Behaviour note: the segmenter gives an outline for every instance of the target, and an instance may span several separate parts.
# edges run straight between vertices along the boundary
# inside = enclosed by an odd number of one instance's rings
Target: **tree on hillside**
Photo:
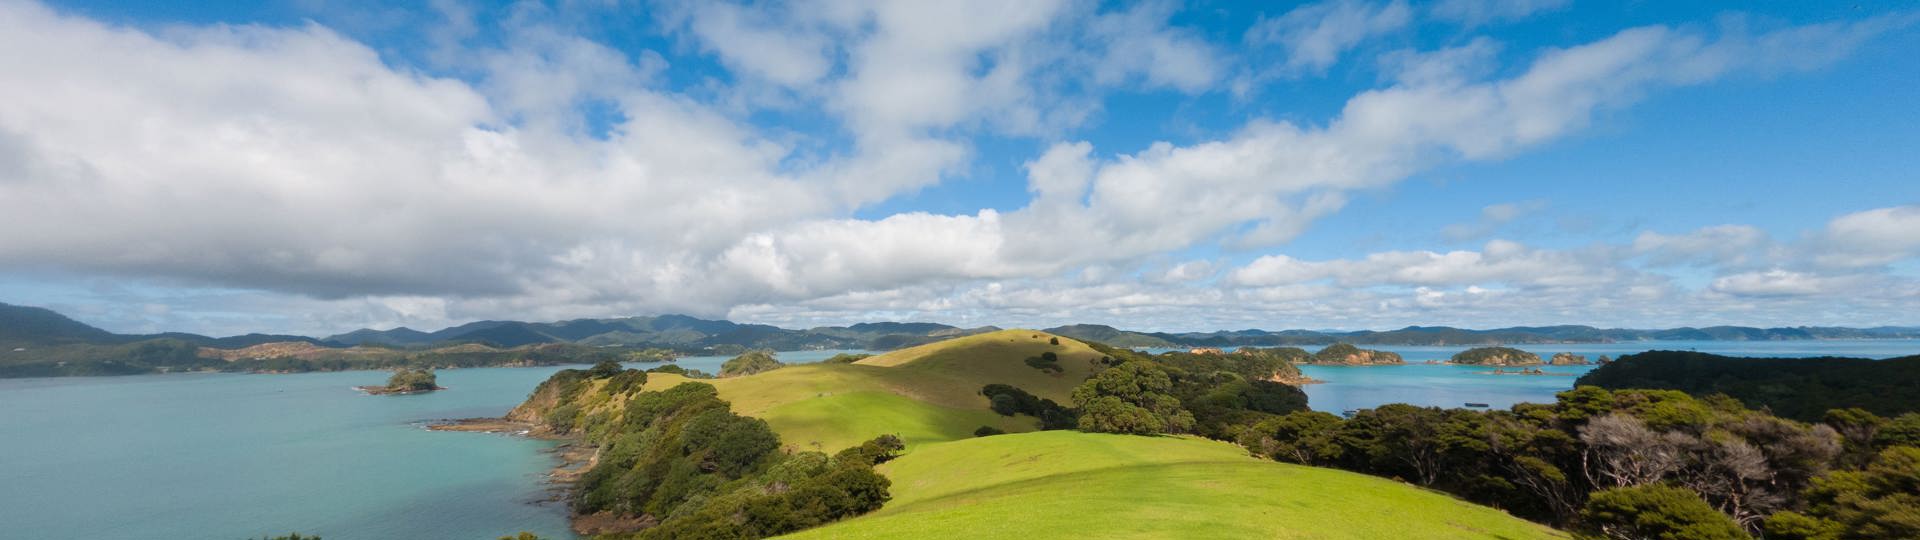
[[[1684,488],[1659,484],[1611,489],[1594,494],[1583,511],[1584,519],[1607,538],[1618,540],[1749,540],[1749,536],[1734,522],[1691,491]]]
[[[1865,470],[1836,472],[1815,480],[1804,493],[1808,505],[1805,513],[1781,512],[1768,518],[1765,525],[1769,538],[1816,540],[1858,540],[1888,538],[1920,538],[1920,447],[1895,447],[1883,451]]]
[[[1240,442],[1256,453],[1276,460],[1304,464],[1329,463],[1341,459],[1344,449],[1336,440],[1342,424],[1341,418],[1328,413],[1312,411],[1299,411],[1265,421],[1242,433]]]
[[[1074,390],[1072,399],[1082,409],[1078,424],[1082,431],[1139,434],[1179,433],[1190,431],[1194,424],[1193,415],[1181,407],[1180,401],[1170,393],[1173,385],[1166,372],[1150,362],[1128,362],[1101,372]]]
[[[617,362],[610,360],[606,360],[598,363],[588,370],[589,376],[593,378],[604,378],[611,377],[621,372],[624,368]]]

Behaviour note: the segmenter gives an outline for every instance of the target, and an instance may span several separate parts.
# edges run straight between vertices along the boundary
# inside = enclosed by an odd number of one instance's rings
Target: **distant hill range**
[[[0,303],[0,345],[6,350],[71,345],[122,345],[154,340],[164,340],[217,349],[237,349],[272,343],[301,342],[323,347],[376,346],[394,348],[431,348],[467,344],[480,344],[503,349],[544,344],[572,344],[592,346],[656,347],[686,353],[713,351],[721,353],[753,349],[794,350],[825,349],[855,349],[892,350],[956,337],[1000,330],[996,327],[962,328],[942,324],[883,322],[793,330],[768,325],[746,324],[676,315],[602,319],[583,319],[555,322],[481,321],[428,332],[401,327],[389,330],[363,329],[322,338],[304,336],[255,334],[218,338],[186,333],[116,334],[77,321],[49,309]]]
[[[1688,327],[1665,329],[1607,329],[1575,325],[1503,328],[1484,330],[1415,326],[1385,331],[1250,330],[1176,333],[1126,331],[1103,325],[1079,324],[1046,329],[1049,333],[1125,347],[1194,347],[1324,345],[1340,342],[1365,345],[1468,346],[1511,344],[1594,343],[1646,341],[1768,341],[1846,339],[1893,339],[1920,338],[1920,328],[1891,326],[1867,328],[1830,327],[1796,327],[1762,328],[1732,326]]]
[[[0,303],[0,345],[6,350],[64,345],[122,345],[154,340],[169,340],[206,348],[237,349],[270,343],[303,342],[322,347],[376,346],[394,348],[429,348],[473,343],[506,349],[543,344],[664,348],[685,353],[707,351],[843,349],[893,350],[957,337],[995,331],[997,327],[962,328],[944,324],[885,322],[797,329],[673,315],[549,322],[480,321],[429,332],[401,327],[389,330],[363,329],[322,338],[288,335],[251,334],[218,338],[186,333],[117,334],[84,324],[48,309]],[[1174,333],[1129,331],[1103,325],[1081,324],[1045,329],[1049,333],[1122,347],[1196,347],[1324,345],[1340,342],[1367,345],[1403,345],[1470,346],[1507,344],[1586,343],[1668,340],[1771,341],[1783,340],[1920,338],[1920,327],[1845,328],[1841,327],[1760,328],[1725,326],[1649,330],[1603,329],[1587,326],[1516,327],[1484,330],[1413,326],[1390,331],[1256,330]]]
[[[158,339],[173,339],[199,346],[226,349],[234,349],[275,342],[304,342],[320,344],[320,340],[304,336],[256,334],[219,338],[183,333],[137,334],[116,334],[80,322],[48,309],[0,303],[0,345],[9,350],[16,348],[76,344],[107,345],[127,344]]]

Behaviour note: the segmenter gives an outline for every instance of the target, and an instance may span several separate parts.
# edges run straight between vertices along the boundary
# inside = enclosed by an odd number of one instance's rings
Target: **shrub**
[[[981,426],[972,433],[976,437],[984,437],[1004,434],[1005,431],[992,426]]]
[[[1589,499],[1582,514],[1588,524],[1607,538],[1622,540],[1750,540],[1749,536],[1730,518],[1716,510],[1692,490],[1662,484],[1648,485],[1611,489],[1596,493]]]
[[[1042,371],[1056,374],[1064,372],[1064,368],[1059,365],[1058,355],[1051,351],[1047,351],[1036,357],[1030,357],[1025,359],[1025,363],[1029,366]]]

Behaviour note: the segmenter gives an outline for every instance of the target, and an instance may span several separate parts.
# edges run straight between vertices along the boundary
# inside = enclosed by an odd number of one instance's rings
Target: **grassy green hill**
[[[965,337],[896,351],[848,364],[805,364],[744,376],[707,380],[738,414],[763,419],[789,449],[835,451],[887,434],[898,434],[907,444],[905,454],[879,469],[892,481],[892,500],[874,513],[797,534],[796,538],[1483,538],[1564,538],[1553,530],[1442,494],[1384,479],[1347,472],[1263,461],[1234,444],[1189,437],[1143,437],[1060,431],[1034,432],[1036,419],[995,415],[977,390],[990,383],[1009,384],[1064,403],[1103,355],[1082,342],[1029,330],[1007,330]],[[664,390],[688,381],[677,374],[653,373],[646,379],[646,391]],[[1039,370],[1026,360],[1052,352],[1059,370]],[[979,426],[994,426],[1011,434],[980,438],[971,435]],[[591,403],[580,403],[580,410],[600,410]]]
[[[1053,431],[988,437],[927,445],[879,468],[893,481],[893,500],[875,513],[789,536],[797,539],[820,538],[1356,538],[1515,539],[1566,538],[1560,533],[1498,511],[1388,480],[1349,472],[1261,461],[1232,444],[1191,438],[1147,437]]]
[[[1080,342],[1063,338],[1054,346],[1052,335],[1028,330],[1004,330],[899,350],[848,364],[815,364],[797,365],[748,376],[708,380],[738,413],[766,420],[789,445],[800,449],[831,450],[855,444],[885,433],[898,434],[911,446],[967,438],[980,426],[992,426],[1012,433],[1034,430],[1032,417],[1003,417],[988,410],[988,400],[977,392],[990,383],[1012,384],[1039,396],[1066,402],[1072,389],[1087,377],[1100,354]],[[1027,365],[1024,360],[1046,352],[1055,352],[1062,370],[1052,374]],[[675,375],[655,374],[646,385],[650,391],[670,388],[688,380]]]

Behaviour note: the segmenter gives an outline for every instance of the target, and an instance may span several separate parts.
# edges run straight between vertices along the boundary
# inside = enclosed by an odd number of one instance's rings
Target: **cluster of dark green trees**
[[[1510,410],[1485,412],[1394,404],[1361,411],[1347,419],[1320,412],[1297,412],[1264,421],[1239,434],[1239,441],[1254,453],[1283,461],[1339,468],[1410,481],[1539,521],[1616,538],[1746,538],[1765,531],[1767,538],[1825,539],[1920,538],[1920,455],[1901,420],[1888,421],[1861,410],[1835,411],[1826,422],[1808,424],[1749,409],[1727,396],[1699,399],[1670,390],[1609,390],[1585,386],[1559,394],[1555,404],[1518,404]]]
[[[1039,419],[1039,428],[1043,430],[1074,429],[1078,424],[1078,416],[1077,412],[1050,399],[1040,398],[1013,386],[1002,384],[988,384],[979,392],[988,398],[991,410],[1004,416],[1013,416],[1019,414],[1025,414]],[[997,428],[983,427],[984,431],[977,431],[976,435],[1002,433]]]
[[[1299,375],[1283,353],[1253,352],[1246,354],[1197,354],[1174,352],[1152,355],[1091,342],[1087,344],[1104,355],[1094,362],[1095,374],[1073,391],[1071,409],[1005,384],[991,384],[982,389],[994,411],[1004,415],[1026,414],[1039,419],[1039,429],[1079,429],[1084,431],[1148,435],[1172,433],[1190,433],[1231,440],[1234,433],[1270,417],[1306,409],[1306,395],[1295,387],[1272,381],[1279,377]]]
[[[600,448],[599,460],[576,481],[569,503],[577,514],[603,514],[640,520],[653,525],[616,538],[655,539],[680,538],[762,538],[787,533],[875,510],[888,500],[890,482],[872,468],[892,458],[905,447],[899,438],[888,434],[832,455],[819,452],[788,452],[764,421],[735,414],[712,385],[692,381],[660,391],[645,391],[647,373],[608,362],[587,370],[563,370],[540,385],[528,403],[546,408],[537,415],[554,432],[575,435]]]
[[[1920,410],[1920,356],[1875,360],[1855,358],[1753,358],[1731,357],[1688,351],[1653,351],[1624,356],[1581,377],[1577,384],[1616,388],[1676,389],[1696,395],[1727,394],[1754,408],[1764,408],[1780,416],[1806,421],[1819,421],[1827,411],[1840,408],[1859,408],[1887,417]]]
[[[1026,365],[1035,369],[1054,374],[1059,374],[1064,372],[1064,368],[1059,363],[1059,358],[1056,352],[1050,351],[1045,351],[1039,356],[1026,358],[1024,361]]]

